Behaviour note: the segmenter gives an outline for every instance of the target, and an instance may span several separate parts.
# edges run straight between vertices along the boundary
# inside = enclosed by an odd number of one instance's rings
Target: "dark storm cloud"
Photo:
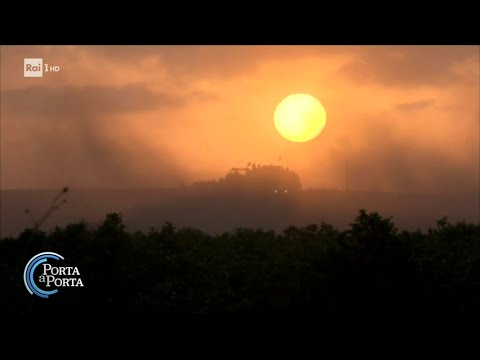
[[[397,46],[383,47],[359,47],[356,51],[355,60],[343,66],[339,71],[356,81],[365,82],[376,82],[388,86],[418,86],[425,85],[429,86],[446,85],[463,80],[460,74],[455,72],[454,65],[470,59],[478,59],[478,47],[469,46]]]
[[[17,174],[23,180],[34,179],[34,183],[49,187],[58,182],[74,186],[128,187],[157,186],[164,184],[180,183],[183,173],[166,152],[159,153],[158,149],[152,149],[143,141],[132,136],[125,138],[125,129],[121,129],[121,124],[115,120],[117,115],[136,112],[141,116],[142,111],[172,107],[179,107],[187,103],[187,98],[155,93],[136,85],[121,88],[95,87],[76,88],[72,87],[62,88],[33,87],[25,89],[2,92],[2,119],[6,124],[6,130],[12,123],[28,123],[24,131],[16,132],[11,139],[7,129],[2,135],[5,141],[3,145],[4,153],[11,157],[3,164],[10,169],[15,169],[15,174],[5,174],[14,178]]]
[[[397,104],[395,108],[398,110],[407,111],[413,111],[427,108],[432,106],[435,104],[434,100],[429,99],[427,100],[423,100],[411,102]]]

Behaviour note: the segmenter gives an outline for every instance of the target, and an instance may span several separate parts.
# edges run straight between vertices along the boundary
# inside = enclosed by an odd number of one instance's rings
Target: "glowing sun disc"
[[[326,113],[322,104],[313,96],[306,94],[293,94],[284,98],[276,107],[274,115],[274,121],[275,127],[282,137],[290,141],[295,142],[307,142],[317,137],[324,129],[326,122]]]

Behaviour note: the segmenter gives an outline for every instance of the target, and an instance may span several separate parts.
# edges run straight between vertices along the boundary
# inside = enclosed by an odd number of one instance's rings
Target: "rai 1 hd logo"
[[[62,288],[69,287],[83,287],[84,285],[81,279],[78,267],[68,266],[59,266],[64,259],[61,255],[53,252],[43,252],[33,257],[27,264],[24,271],[24,282],[28,292],[32,295],[36,295],[42,298],[47,298],[59,292]]]
[[[49,64],[44,62],[43,58],[24,58],[24,77],[43,77],[47,73],[56,73],[60,71],[60,66],[56,65]]]

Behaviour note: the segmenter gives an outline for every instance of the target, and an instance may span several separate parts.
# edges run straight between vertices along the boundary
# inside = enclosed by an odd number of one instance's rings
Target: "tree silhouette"
[[[480,312],[480,224],[453,223],[444,218],[426,232],[399,232],[390,218],[385,218],[376,212],[360,211],[348,230],[341,231],[326,223],[290,226],[281,233],[259,229],[240,228],[212,236],[194,228],[177,228],[171,221],[147,232],[128,232],[121,213],[109,213],[98,227],[92,229],[84,222],[70,224],[63,228],[57,226],[49,232],[27,229],[16,238],[11,237],[0,239],[0,281],[10,291],[0,294],[0,314],[17,314],[28,316],[40,313],[60,314],[83,313],[90,315],[158,314],[162,315],[254,313],[351,313],[392,315],[433,312],[440,314],[474,314]],[[65,257],[65,261],[79,268],[85,287],[81,289],[65,288],[48,303],[32,300],[19,280],[26,264],[33,255],[43,251],[54,251]]]
[[[32,220],[33,225],[33,229],[38,230],[45,222],[49,218],[53,212],[59,209],[63,204],[67,203],[67,200],[61,197],[69,191],[69,187],[63,187],[57,195],[55,196],[50,205],[42,216],[36,221],[30,209],[25,209],[25,213],[30,215]]]

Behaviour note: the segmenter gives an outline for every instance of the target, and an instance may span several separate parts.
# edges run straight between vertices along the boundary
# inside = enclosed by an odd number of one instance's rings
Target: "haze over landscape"
[[[472,46],[2,46],[1,53],[0,236],[15,235],[31,223],[24,211],[27,207],[39,214],[59,188],[70,186],[68,203],[52,217],[50,226],[84,218],[93,221],[109,211],[123,211],[129,227],[143,229],[169,220],[215,232],[244,225],[281,229],[292,222],[301,224],[326,220],[345,227],[360,207],[385,211],[406,228],[427,227],[443,216],[477,222],[479,214],[479,47]],[[247,162],[288,167],[299,175],[304,191],[279,208],[269,201],[247,203],[239,198],[212,202],[212,198],[186,198],[181,206],[175,198],[177,189],[169,193],[159,189],[186,187],[195,181],[222,178],[233,167],[245,167]],[[326,126],[317,138],[303,143],[288,141],[276,131],[273,121],[274,109],[283,98],[296,93],[312,94],[326,109]],[[44,62],[60,66],[60,72],[39,78],[23,78],[23,58],[43,58]],[[288,209],[302,209],[288,216]]]

